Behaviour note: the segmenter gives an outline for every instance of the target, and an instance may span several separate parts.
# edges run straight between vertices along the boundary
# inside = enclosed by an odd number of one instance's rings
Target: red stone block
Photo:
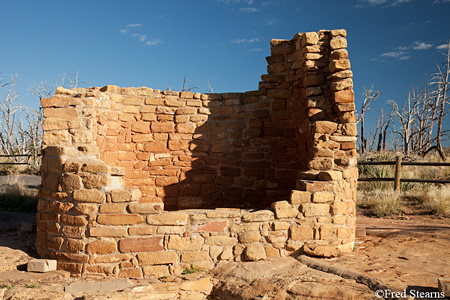
[[[163,237],[151,237],[147,238],[127,238],[119,241],[119,250],[122,252],[143,252],[162,251],[164,250],[163,243]]]
[[[227,221],[212,221],[214,222],[210,222],[203,225],[192,226],[191,229],[192,232],[223,232],[227,226]]]

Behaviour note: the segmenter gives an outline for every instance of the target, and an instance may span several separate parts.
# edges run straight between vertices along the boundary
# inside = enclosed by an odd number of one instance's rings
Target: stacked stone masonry
[[[44,127],[42,174],[38,205],[37,248],[41,257],[57,259],[59,268],[77,274],[133,278],[158,277],[181,273],[190,264],[202,269],[209,269],[222,260],[256,260],[290,255],[301,252],[314,256],[331,257],[352,250],[355,236],[355,208],[357,177],[355,141],[357,132],[356,127],[354,97],[345,29],[296,34],[292,40],[272,40],[268,66],[257,91],[241,93],[207,94],[153,90],[149,88],[122,88],[115,86],[70,90],[58,88],[54,97],[41,100],[45,118]]]

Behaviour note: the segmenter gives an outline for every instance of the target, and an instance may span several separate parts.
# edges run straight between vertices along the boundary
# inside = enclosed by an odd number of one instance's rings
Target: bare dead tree
[[[367,140],[365,137],[365,113],[371,109],[370,105],[372,101],[374,101],[382,95],[382,92],[377,91],[373,89],[373,85],[372,85],[368,88],[365,87],[363,93],[364,99],[360,109],[358,113],[358,116],[357,123],[360,123],[360,141],[359,141],[361,145],[360,148],[361,153],[364,153],[367,149]]]
[[[401,138],[403,151],[405,156],[409,156],[411,153],[411,142],[418,131],[417,129],[418,127],[416,123],[417,121],[416,116],[420,107],[420,99],[417,95],[416,91],[413,88],[408,94],[407,100],[404,103],[403,107],[400,109],[398,105],[394,100],[390,100],[389,102],[391,105],[393,113],[397,118],[400,124],[400,130],[393,131],[393,133],[398,134]]]
[[[61,77],[61,81],[55,81],[56,86],[60,86],[64,88],[69,89],[78,88],[83,82],[82,83],[79,79],[79,71],[77,71],[77,72],[73,74],[69,73],[63,73]]]
[[[434,149],[437,150],[442,160],[446,160],[446,156],[443,150],[442,145],[443,127],[442,129],[443,121],[444,117],[447,113],[445,109],[445,105],[447,101],[448,96],[447,92],[448,92],[450,72],[450,39],[448,42],[447,53],[442,53],[444,56],[444,61],[442,67],[436,64],[438,71],[437,73],[433,75],[431,83],[432,85],[436,86],[436,104],[439,108],[436,139],[436,145],[430,147],[426,150],[424,154],[425,154]]]
[[[193,84],[192,80],[188,79],[186,75],[185,75],[183,80],[182,91],[189,91],[191,92],[196,90],[199,88],[194,85]]]
[[[379,119],[377,121],[377,128],[379,128],[378,139],[377,147],[377,151],[382,151],[386,150],[386,144],[387,132],[392,120],[393,116],[393,110],[391,109],[390,113],[386,116],[383,110],[383,107],[380,107],[379,115]]]
[[[16,104],[17,96],[14,90],[15,84],[16,86],[17,75],[14,75],[9,83],[9,88],[4,98],[0,103],[0,146],[3,152],[8,155],[11,155],[22,150],[23,149],[23,145],[21,141],[20,135],[18,135],[18,129],[19,125],[18,118],[19,114],[24,110],[24,106],[20,104]]]
[[[214,93],[212,86],[209,80],[207,82],[208,92],[210,93]]]

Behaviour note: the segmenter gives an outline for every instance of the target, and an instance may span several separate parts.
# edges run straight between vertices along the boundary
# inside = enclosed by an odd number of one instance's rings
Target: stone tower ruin
[[[181,273],[186,266],[193,263],[197,268],[209,269],[222,260],[257,260],[303,253],[316,256],[331,257],[352,250],[355,236],[355,209],[357,178],[355,140],[357,135],[352,77],[348,56],[345,30],[324,30],[317,32],[297,33],[292,40],[272,40],[267,72],[262,78],[258,90],[241,93],[206,94],[155,90],[146,87],[124,88],[109,85],[102,88],[76,89],[70,90],[58,88],[54,97],[41,100],[45,118],[43,143],[42,182],[39,192],[37,239],[37,250],[42,257],[57,259],[59,268],[73,273],[131,278],[158,277]]]

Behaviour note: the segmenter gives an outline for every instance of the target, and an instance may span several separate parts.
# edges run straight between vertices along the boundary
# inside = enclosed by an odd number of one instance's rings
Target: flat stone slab
[[[55,271],[57,268],[57,262],[56,260],[42,259],[33,259],[28,262],[27,267],[27,271],[30,272],[38,272],[43,273],[51,271]]]
[[[110,292],[119,291],[133,286],[133,284],[130,280],[124,279],[116,280],[96,282],[77,281],[65,287],[65,292],[74,295],[82,294],[92,292]]]
[[[439,278],[438,281],[438,290],[443,293],[445,297],[450,297],[450,278]]]

